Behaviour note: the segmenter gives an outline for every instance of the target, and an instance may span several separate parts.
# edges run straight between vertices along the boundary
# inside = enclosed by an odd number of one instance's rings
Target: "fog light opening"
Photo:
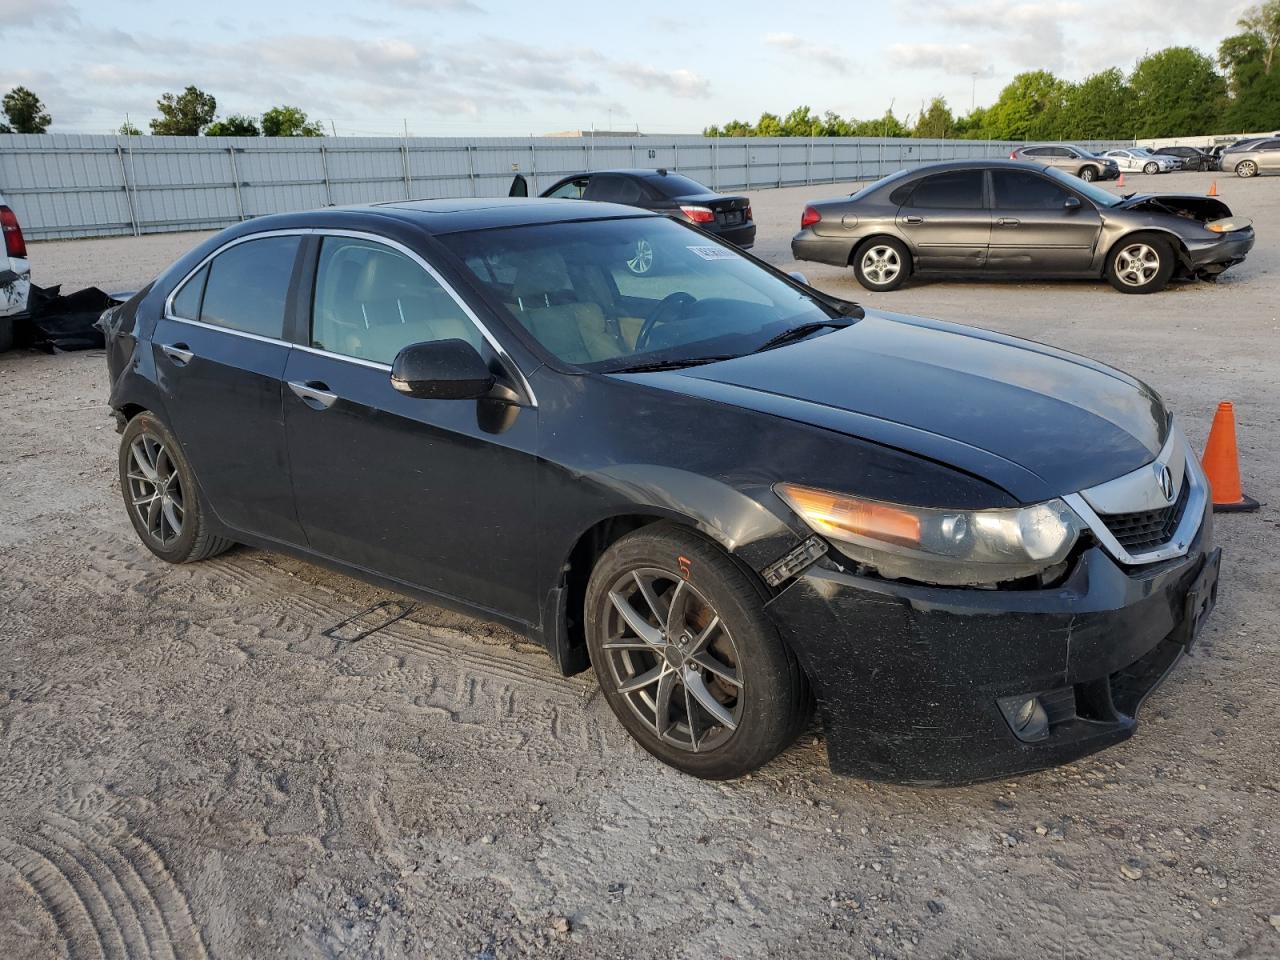
[[[1017,696],[1001,698],[998,703],[1015,736],[1025,742],[1036,742],[1047,738],[1049,734],[1049,724],[1047,712],[1038,695],[1019,695]]]

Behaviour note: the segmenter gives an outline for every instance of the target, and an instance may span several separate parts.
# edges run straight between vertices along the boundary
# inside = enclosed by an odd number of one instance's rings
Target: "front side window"
[[[1014,170],[993,170],[994,203],[998,209],[1061,209],[1070,194],[1058,184],[1032,173]]]
[[[317,270],[312,311],[311,346],[341,355],[389,365],[402,348],[410,344],[443,339],[465,339],[478,349],[482,346],[480,332],[454,297],[414,260],[389,246],[363,239],[331,236],[323,238]]]
[[[910,198],[908,206],[920,208],[977,209],[983,207],[982,170],[965,170],[938,174],[926,178],[917,185]]]
[[[743,257],[735,250],[662,217],[633,218],[538,225],[440,236],[513,319],[556,358],[603,373],[654,363],[674,363],[749,353],[786,329],[809,322],[849,322],[793,286]]]
[[[582,199],[590,179],[584,177],[568,181],[547,194],[547,198],[572,199]]]
[[[240,243],[217,255],[210,263],[200,313],[200,321],[214,325],[275,339],[283,338],[284,313],[300,238],[296,235],[259,238]]]

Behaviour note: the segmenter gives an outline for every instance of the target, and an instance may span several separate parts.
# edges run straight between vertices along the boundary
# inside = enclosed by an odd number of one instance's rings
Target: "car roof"
[[[1030,168],[1044,170],[1048,165],[1031,160],[1016,160],[1001,158],[974,158],[943,161],[922,166],[908,172],[913,176],[919,174],[950,170],[975,169],[996,169],[1005,168],[1025,170]]]
[[[651,217],[657,215],[639,208],[617,204],[567,199],[536,198],[486,198],[443,200],[415,200],[393,201],[346,209],[351,210],[365,209],[416,224],[435,236],[464,231],[565,222],[632,217]]]

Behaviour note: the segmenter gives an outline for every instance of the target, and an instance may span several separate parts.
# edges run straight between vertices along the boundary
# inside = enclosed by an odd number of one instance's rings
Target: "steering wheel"
[[[686,292],[676,292],[665,297],[645,320],[637,336],[636,343],[636,351],[641,352],[649,346],[649,340],[652,332],[658,325],[678,321],[690,305],[696,302],[696,298]]]

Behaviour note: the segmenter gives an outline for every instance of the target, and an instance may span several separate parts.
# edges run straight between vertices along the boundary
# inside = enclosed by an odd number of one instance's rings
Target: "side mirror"
[[[798,271],[788,272],[789,277],[802,285],[809,286],[809,282],[805,274]]]
[[[495,378],[480,355],[470,343],[460,339],[448,339],[408,345],[397,354],[392,365],[391,382],[394,389],[405,395],[426,399],[477,399],[485,396],[494,388]]]
[[[1066,210],[1074,210],[1081,207],[1081,202],[1077,197],[1070,196],[1065,199],[1063,206]]]
[[[508,197],[518,197],[527,198],[529,194],[528,189],[528,183],[525,177],[521,174],[516,174],[509,189]]]

